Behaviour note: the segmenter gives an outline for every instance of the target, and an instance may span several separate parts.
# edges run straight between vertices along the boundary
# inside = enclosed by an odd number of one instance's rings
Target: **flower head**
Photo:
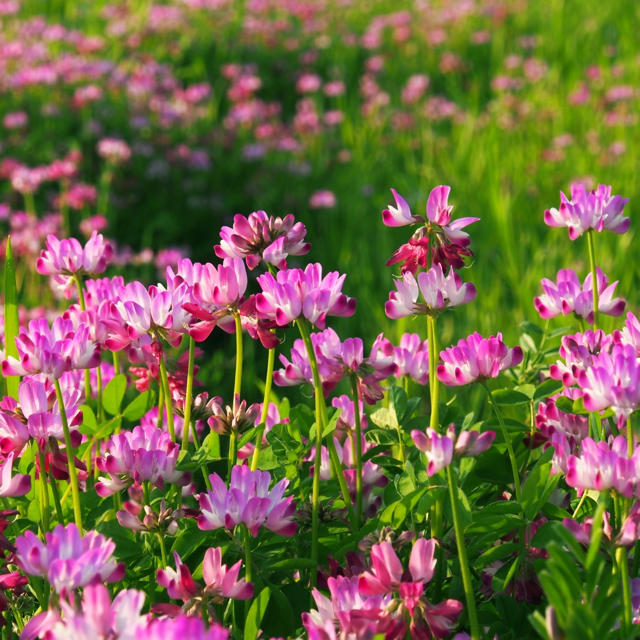
[[[629,218],[623,217],[622,212],[629,199],[618,195],[611,196],[612,186],[598,185],[597,189],[588,192],[582,184],[576,184],[571,186],[571,197],[570,201],[561,191],[560,195],[561,201],[559,209],[553,208],[545,211],[544,220],[547,225],[555,227],[567,227],[570,239],[575,240],[586,231],[591,229],[600,232],[606,229],[619,234],[625,233],[628,229],[630,222]]]
[[[444,364],[438,364],[436,372],[439,380],[445,384],[451,386],[465,385],[483,379],[497,377],[499,373],[520,363],[523,358],[523,353],[520,347],[509,348],[503,343],[501,334],[486,339],[476,332],[464,339],[460,340],[456,346],[444,350],[439,354]]]
[[[113,557],[115,546],[113,541],[94,531],[89,531],[83,537],[75,524],[70,523],[66,527],[59,523],[52,532],[45,533],[45,544],[29,530],[15,541],[16,551],[16,560],[21,569],[29,574],[46,578],[57,593],[66,593],[74,589],[98,582],[116,582],[124,577],[125,567],[124,563],[117,563]]]

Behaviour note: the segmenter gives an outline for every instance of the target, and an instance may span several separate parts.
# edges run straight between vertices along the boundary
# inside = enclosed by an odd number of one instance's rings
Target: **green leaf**
[[[495,403],[501,406],[506,406],[528,404],[530,400],[528,396],[520,392],[513,389],[505,388],[492,391],[492,395]]]
[[[79,408],[82,412],[83,417],[82,424],[80,428],[81,433],[88,435],[93,435],[97,431],[98,427],[97,419],[93,410],[89,405],[83,404]]]
[[[18,304],[18,299],[14,260],[13,259],[10,238],[8,235],[6,245],[4,277],[4,292],[5,296],[4,305],[4,331],[5,355],[18,358],[18,351],[15,343],[15,339],[19,331]],[[19,376],[6,376],[7,394],[17,400],[18,396]]]
[[[528,520],[532,520],[538,513],[542,507],[547,501],[558,483],[560,478],[560,474],[555,475],[551,475],[551,464],[550,460],[553,454],[553,448],[549,447],[540,457],[529,474],[522,488],[522,507]]]
[[[271,588],[265,587],[253,601],[250,607],[246,618],[244,630],[244,640],[257,640],[263,618],[267,608],[271,595]]]
[[[535,391],[533,398],[535,400],[545,398],[558,392],[564,387],[561,381],[552,379],[547,379],[538,386]]]
[[[478,533],[487,533],[492,532],[498,538],[516,529],[523,524],[522,515],[522,508],[518,503],[507,501],[499,501],[488,505],[473,513],[473,520],[465,529],[465,534]]]
[[[127,380],[125,374],[118,374],[108,383],[104,390],[102,399],[104,408],[111,416],[119,415],[127,384]]]
[[[540,337],[544,334],[543,329],[537,325],[529,321],[524,321],[520,323],[520,331],[530,334],[535,334]]]
[[[380,408],[371,414],[370,417],[371,421],[379,427],[397,429],[398,425],[397,417],[395,411],[387,408]]]
[[[561,396],[555,400],[555,404],[558,410],[567,413],[573,413],[573,401],[569,399],[569,398],[565,396]]]
[[[123,411],[123,415],[129,422],[137,422],[155,403],[155,392],[152,390],[148,390],[143,392],[127,405]]]
[[[38,500],[32,500],[29,505],[27,512],[27,518],[32,522],[36,523],[40,523],[41,519],[41,514],[40,505]]]

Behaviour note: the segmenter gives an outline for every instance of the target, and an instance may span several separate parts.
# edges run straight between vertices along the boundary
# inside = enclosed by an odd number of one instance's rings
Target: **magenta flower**
[[[219,258],[242,258],[246,260],[247,267],[252,270],[258,265],[261,259],[279,269],[287,269],[286,258],[290,255],[305,255],[310,249],[310,243],[304,241],[306,230],[305,226],[300,222],[295,222],[294,216],[290,214],[282,218],[269,216],[263,211],[258,211],[250,214],[248,218],[238,214],[234,218],[233,228],[225,226],[220,231],[221,241],[219,245],[214,246],[214,251]]]
[[[46,243],[46,249],[42,250],[36,264],[37,272],[43,275],[62,275],[66,276],[81,275],[94,275],[104,272],[113,254],[113,246],[105,240],[103,236],[94,231],[84,248],[77,239],[71,238],[59,240],[55,235],[48,235]]]
[[[145,594],[141,591],[130,589],[120,591],[112,602],[107,588],[102,583],[85,586],[79,608],[64,600],[59,600],[63,616],[48,626],[45,636],[46,640],[94,640],[106,638],[117,640],[136,640],[141,629],[147,626],[147,616],[140,614],[145,600]]]
[[[560,411],[557,407],[553,398],[548,398],[538,405],[535,421],[537,427],[544,438],[550,439],[554,433],[562,433],[569,441],[570,446],[574,447],[581,442],[584,438],[588,436],[589,427],[588,422],[588,416],[577,415]]]
[[[31,478],[29,475],[17,474],[12,476],[12,469],[15,453],[11,452],[0,464],[0,497],[15,497],[27,494],[31,488]]]
[[[222,564],[222,553],[220,548],[209,548],[205,553],[202,570],[205,587],[203,588],[195,582],[188,567],[182,563],[179,555],[174,551],[174,557],[176,564],[176,570],[169,568],[157,571],[157,581],[159,585],[166,588],[170,598],[179,599],[186,603],[196,599],[200,600],[204,611],[206,611],[206,600],[211,599],[218,602],[226,598],[241,600],[247,600],[253,597],[253,585],[238,577],[242,563],[241,559],[230,568]]]
[[[233,529],[237,524],[242,523],[246,525],[252,536],[257,536],[260,527],[263,526],[281,535],[291,537],[298,528],[293,518],[295,507],[291,497],[283,498],[284,492],[288,484],[288,479],[282,479],[269,491],[271,477],[268,472],[252,471],[246,466],[235,465],[232,470],[230,486],[227,488],[223,480],[215,473],[210,476],[212,489],[205,493],[201,493],[199,497],[201,515],[197,517],[198,526],[205,530],[221,528]]]
[[[113,435],[107,444],[105,453],[96,459],[96,465],[100,471],[108,473],[110,477],[101,477],[95,486],[97,494],[104,497],[119,491],[133,483],[137,485],[147,481],[161,488],[165,482],[186,486],[190,478],[189,474],[176,469],[180,446],[172,440],[167,432],[152,425],[136,426],[132,431]]]
[[[630,222],[629,218],[624,218],[622,214],[624,207],[629,199],[611,195],[612,186],[600,185],[594,190],[588,192],[582,184],[576,184],[571,186],[571,201],[561,191],[560,196],[561,202],[559,210],[554,208],[545,211],[544,220],[547,225],[555,227],[568,227],[570,240],[574,240],[590,229],[600,232],[606,229],[619,234],[625,233],[628,229]]]
[[[126,162],[131,156],[131,150],[125,141],[115,138],[104,138],[98,142],[97,149],[98,154],[102,157],[109,163],[115,165]]]
[[[374,346],[386,355],[390,355],[393,359],[395,367],[393,375],[398,378],[406,375],[423,385],[427,383],[429,374],[428,349],[428,340],[422,340],[418,334],[412,334],[406,333],[401,337],[400,344],[396,347],[381,334],[375,341]]]
[[[573,312],[578,316],[583,318],[589,323],[593,323],[593,297],[592,274],[588,273],[581,287],[577,275],[570,269],[563,269],[558,272],[557,283],[544,278],[541,283],[544,290],[544,295],[534,298],[534,304],[541,317],[546,319],[554,317],[560,314],[566,315]],[[615,316],[621,315],[626,304],[624,298],[613,298],[617,281],[608,286],[608,279],[599,268],[596,268],[597,283],[599,296],[598,309],[600,313]]]
[[[395,280],[396,291],[389,294],[389,299],[385,305],[385,311],[388,317],[395,319],[417,314],[435,315],[448,308],[465,304],[472,301],[476,295],[476,289],[472,283],[463,283],[452,267],[445,278],[441,264],[436,264],[427,272],[420,272],[416,279],[410,271],[404,272],[402,280]],[[418,302],[418,297],[421,292],[424,302]]]
[[[614,331],[613,338],[616,343],[632,345],[635,349],[637,354],[640,355],[640,322],[636,316],[633,313],[629,312],[626,319],[624,329]]]
[[[411,436],[415,445],[418,449],[425,453],[428,461],[427,472],[428,476],[433,475],[449,465],[454,457],[475,457],[489,448],[493,442],[496,435],[494,431],[486,431],[481,434],[475,431],[462,431],[456,439],[456,428],[452,423],[447,430],[446,435],[441,435],[432,429],[427,427],[426,433],[418,430],[411,430]]]
[[[201,618],[183,615],[180,615],[174,618],[163,618],[152,620],[148,625],[137,630],[136,640],[176,640],[176,638],[182,638],[190,640],[228,640],[229,635],[229,631],[218,624],[214,624],[211,628],[207,628]]]
[[[619,418],[625,419],[640,406],[640,367],[634,347],[630,345],[614,345],[610,353],[605,351],[593,357],[591,366],[579,371],[577,376],[578,382],[583,391],[584,405],[590,411],[599,411],[610,406]]]
[[[341,290],[345,277],[337,272],[330,272],[323,279],[321,263],[308,264],[304,271],[300,269],[291,269],[279,271],[276,277],[267,272],[257,278],[262,290],[255,298],[257,311],[265,317],[275,321],[278,326],[283,326],[303,316],[312,324],[324,330],[327,315],[350,316],[355,312],[356,300],[343,294]]]
[[[627,440],[622,436],[618,436],[609,442],[596,442],[590,438],[585,438],[581,444],[580,453],[567,456],[566,467],[566,480],[568,485],[582,491],[591,489],[599,491],[614,489],[621,495],[628,498],[634,495],[638,498],[638,483],[640,479],[640,475],[638,471],[640,462],[640,450],[636,449],[632,457],[627,458]]]
[[[16,539],[16,561],[20,568],[28,574],[46,578],[57,593],[64,594],[76,588],[100,582],[117,582],[123,578],[125,571],[125,563],[117,563],[113,557],[115,546],[113,541],[94,531],[89,531],[83,537],[74,523],[65,526],[58,524],[52,532],[46,533],[44,544],[36,535],[29,531]]]
[[[97,367],[100,361],[100,352],[97,346],[90,338],[90,329],[87,325],[81,324],[74,328],[73,323],[69,320],[57,317],[50,328],[45,318],[29,322],[28,328],[21,327],[15,340],[19,356],[18,360],[11,356],[2,361],[2,375],[23,375],[41,373],[57,380],[65,371]]]
[[[601,330],[594,331],[588,330],[583,333],[578,333],[562,337],[559,353],[565,362],[558,361],[549,367],[549,374],[551,378],[562,381],[566,388],[577,383],[579,372],[583,371],[592,365],[595,356],[603,352],[610,352],[614,342],[614,338],[606,334]]]
[[[502,341],[502,335],[492,336],[487,339],[483,338],[479,333],[475,332],[465,339],[460,340],[456,346],[444,350],[439,354],[444,364],[438,364],[436,372],[439,380],[448,386],[458,386],[489,378],[495,378],[503,371],[519,364],[523,358],[522,349],[518,346],[510,349]]]
[[[392,188],[391,191],[397,206],[394,207],[390,205],[388,209],[383,210],[382,215],[384,224],[391,227],[396,227],[419,223],[424,221],[421,216],[412,214],[409,205],[405,199]]]

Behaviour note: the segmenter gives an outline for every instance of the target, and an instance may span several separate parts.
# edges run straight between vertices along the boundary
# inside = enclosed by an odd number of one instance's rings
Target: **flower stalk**
[[[593,329],[598,331],[599,325],[599,301],[598,282],[596,270],[595,245],[595,241],[593,236],[594,232],[593,228],[587,231],[588,254],[592,279],[593,301]]]
[[[265,379],[265,385],[260,423],[256,435],[255,446],[251,462],[251,471],[257,470],[262,440],[265,429],[269,406],[275,363],[276,347],[268,349],[268,354],[267,371]]]

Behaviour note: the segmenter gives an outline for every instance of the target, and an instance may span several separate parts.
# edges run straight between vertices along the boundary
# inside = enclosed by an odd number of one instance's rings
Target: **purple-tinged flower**
[[[350,316],[355,312],[356,301],[341,292],[345,276],[332,271],[323,277],[321,263],[308,264],[304,271],[300,269],[290,269],[279,271],[275,277],[269,273],[262,274],[257,279],[263,293],[257,294],[255,301],[257,311],[264,317],[275,321],[278,326],[283,326],[303,316],[312,324],[324,330],[327,315]]]
[[[207,601],[221,602],[226,598],[241,600],[252,599],[254,590],[252,583],[248,583],[243,579],[237,579],[242,563],[241,559],[230,568],[222,564],[222,553],[220,548],[209,548],[205,554],[202,567],[202,573],[205,584],[204,588],[194,580],[189,569],[181,560],[179,555],[174,551],[174,557],[176,564],[176,570],[169,568],[157,570],[157,581],[159,585],[167,589],[169,596],[174,599],[179,599],[188,604],[186,610],[190,610],[190,604],[198,604],[206,611]]]
[[[44,544],[36,535],[29,531],[15,540],[17,565],[26,573],[46,578],[57,594],[65,594],[76,588],[100,582],[117,582],[123,578],[125,571],[125,563],[117,563],[113,557],[116,543],[94,531],[88,531],[83,537],[74,523],[65,526],[58,524],[52,532],[46,533]]]
[[[578,542],[586,546],[590,544],[593,526],[593,517],[586,517],[582,523],[579,522],[571,518],[564,518],[562,521],[563,526],[571,532]],[[610,515],[606,510],[603,514],[602,530],[604,535],[608,540],[612,540],[612,531],[610,521]]]
[[[616,537],[615,542],[617,546],[625,546],[630,547],[640,540],[640,502],[636,501],[631,508],[628,515],[620,527],[619,533]]]
[[[538,405],[535,421],[537,427],[544,438],[551,439],[552,435],[557,432],[563,434],[569,441],[569,445],[573,448],[581,442],[587,436],[589,431],[588,416],[578,415],[561,411],[557,408],[555,398],[548,398]]]
[[[428,341],[423,339],[417,334],[404,333],[401,338],[400,343],[397,347],[392,345],[389,341],[382,337],[376,340],[376,344],[384,353],[392,356],[395,367],[394,373],[395,377],[409,376],[421,385],[427,384],[429,373],[429,362]]]
[[[185,486],[189,481],[191,475],[176,469],[180,446],[172,440],[168,433],[152,425],[136,426],[132,431],[122,432],[111,437],[107,444],[105,453],[96,459],[96,465],[100,471],[108,473],[110,477],[101,477],[96,484],[96,491],[102,498],[128,487],[132,482],[138,485],[145,481],[161,488],[166,482]]]
[[[502,334],[498,333],[496,337],[483,338],[479,333],[475,332],[466,338],[459,341],[457,345],[444,350],[439,353],[443,363],[438,365],[436,372],[439,380],[448,386],[458,386],[489,378],[495,378],[503,371],[519,364],[523,358],[523,353],[521,347],[508,348],[502,341]]]
[[[48,390],[44,383],[37,380],[32,377],[28,377],[21,381],[18,389],[19,411],[26,420],[28,433],[38,442],[43,449],[50,436],[63,443],[64,437],[60,408],[53,389],[50,385]],[[78,409],[83,397],[83,392],[78,388],[71,390],[63,389],[61,384],[63,402],[69,425],[72,445],[76,447],[80,444],[82,436],[77,428],[82,422],[82,412]]]
[[[244,523],[253,537],[257,536],[260,527],[264,526],[274,532],[287,537],[293,536],[298,527],[293,518],[295,507],[292,497],[283,498],[284,492],[288,484],[288,479],[282,479],[269,491],[269,486],[271,479],[270,472],[252,471],[246,466],[235,465],[232,470],[229,488],[217,474],[210,475],[212,488],[208,492],[200,494],[199,499],[201,514],[197,519],[198,525],[203,530],[222,528],[233,529],[238,523]]]
[[[174,618],[165,618],[155,619],[149,622],[148,626],[139,628],[137,631],[136,640],[176,640],[176,638],[182,638],[190,640],[228,640],[230,631],[216,623],[208,629],[201,618],[183,615],[180,615]]]
[[[90,328],[82,323],[75,328],[71,320],[57,317],[50,328],[45,318],[29,322],[28,328],[21,327],[15,340],[19,356],[18,360],[11,356],[2,361],[2,375],[22,375],[42,373],[57,380],[65,371],[97,367],[100,361],[100,350],[90,337]]]
[[[12,469],[15,453],[11,452],[0,464],[0,497],[15,497],[27,494],[31,488],[31,478],[29,475],[17,474],[12,476]]]
[[[421,216],[412,214],[409,205],[405,199],[392,188],[391,191],[395,201],[396,206],[389,205],[388,209],[383,210],[382,217],[384,224],[391,227],[397,227],[424,222]]]
[[[43,275],[62,275],[66,276],[81,275],[94,275],[104,272],[113,254],[113,246],[105,240],[103,236],[94,231],[84,248],[76,238],[59,239],[54,235],[48,235],[46,243],[46,249],[42,250],[36,264],[37,272]]]
[[[614,345],[610,353],[602,352],[593,358],[591,366],[578,372],[577,379],[583,393],[584,405],[590,411],[599,411],[610,406],[619,418],[625,419],[640,406],[640,365],[634,347],[630,345]]]
[[[471,283],[463,283],[459,276],[450,268],[449,273],[445,278],[441,264],[436,264],[428,272],[420,272],[416,279],[410,271],[404,272],[402,280],[395,280],[396,291],[389,294],[389,299],[385,305],[385,311],[388,317],[395,319],[417,314],[436,315],[448,308],[472,302],[476,295],[475,286]],[[418,302],[418,297],[421,292],[424,302]]]
[[[632,345],[635,349],[637,354],[640,356],[640,322],[636,316],[633,313],[629,312],[626,319],[624,329],[614,331],[613,335],[613,339],[616,343]]]
[[[593,323],[593,296],[592,273],[588,274],[581,286],[577,275],[570,269],[563,269],[558,272],[556,283],[544,278],[541,282],[544,291],[543,295],[534,298],[534,305],[542,318],[549,319],[561,314],[566,315],[573,313],[583,318],[589,323]],[[598,309],[600,313],[615,316],[621,315],[627,302],[622,298],[613,298],[618,281],[609,285],[607,276],[597,267],[596,272],[597,284],[599,296]]]
[[[64,600],[59,601],[63,615],[48,626],[43,640],[95,640],[99,639],[120,640],[137,640],[138,634],[147,624],[147,616],[140,614],[145,600],[145,594],[141,591],[130,589],[120,591],[112,602],[107,588],[101,584],[95,584],[84,587],[82,599],[78,607]]]
[[[577,489],[581,492],[588,489],[600,491],[614,489],[622,496],[629,497],[638,493],[640,450],[636,450],[631,458],[627,458],[627,440],[622,436],[618,436],[609,442],[596,442],[590,438],[586,438],[582,441],[580,450],[578,454],[568,456],[566,460],[566,480],[568,485]]]
[[[318,610],[302,613],[302,622],[311,640],[336,640],[359,636],[367,637],[382,634],[389,638],[403,637],[387,634],[398,627],[392,614],[386,612],[392,602],[392,596],[388,594],[367,596],[358,587],[358,577],[347,578],[340,576],[336,578],[330,577],[327,582],[331,598],[329,599],[314,588],[312,594]]]
[[[544,220],[547,225],[555,227],[568,227],[570,240],[574,240],[590,229],[600,232],[606,229],[619,234],[625,233],[628,229],[630,222],[629,218],[623,217],[622,212],[629,199],[617,195],[611,196],[611,186],[603,185],[598,185],[597,189],[588,192],[582,184],[571,185],[571,201],[561,191],[560,196],[561,202],[559,210],[554,208],[545,211]]]
[[[411,436],[417,448],[426,454],[428,462],[427,471],[428,476],[433,475],[450,464],[454,457],[474,457],[487,450],[493,442],[496,435],[494,431],[486,431],[481,434],[475,431],[462,431],[456,439],[455,427],[452,423],[447,430],[446,435],[441,435],[432,429],[427,427],[426,433],[418,430],[411,430]]]
[[[121,139],[111,138],[104,138],[98,142],[97,149],[98,154],[111,164],[116,165],[126,162],[131,156],[131,150],[127,143]]]
[[[241,433],[254,426],[256,419],[259,417],[261,408],[259,404],[254,403],[247,408],[246,400],[240,401],[240,397],[237,393],[234,398],[233,406],[228,405],[223,406],[222,398],[218,397],[214,397],[207,403],[207,407],[212,413],[207,422],[211,430],[219,434]]]
[[[269,216],[263,211],[252,212],[247,218],[239,214],[234,217],[233,228],[225,226],[220,231],[221,241],[219,245],[214,246],[214,251],[219,258],[242,258],[246,260],[247,267],[252,270],[258,265],[261,259],[279,269],[287,269],[286,258],[290,255],[304,255],[310,250],[310,243],[304,241],[306,229],[303,223],[296,222],[293,215],[289,214],[282,218]]]
[[[601,330],[594,331],[588,330],[583,333],[568,335],[562,338],[559,353],[565,362],[558,361],[549,367],[549,374],[551,378],[562,381],[566,387],[576,384],[579,372],[585,370],[593,364],[594,358],[603,352],[610,352],[614,342],[614,337],[606,334]]]

